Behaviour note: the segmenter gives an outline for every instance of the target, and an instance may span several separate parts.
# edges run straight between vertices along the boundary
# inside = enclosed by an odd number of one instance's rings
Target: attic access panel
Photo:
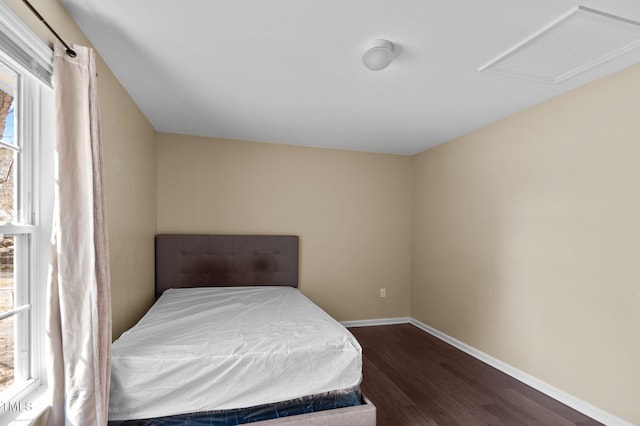
[[[586,7],[578,6],[568,14],[553,22],[531,37],[523,41],[480,68],[478,71],[491,73],[552,84],[556,84],[605,62],[620,56],[640,46],[640,23]]]

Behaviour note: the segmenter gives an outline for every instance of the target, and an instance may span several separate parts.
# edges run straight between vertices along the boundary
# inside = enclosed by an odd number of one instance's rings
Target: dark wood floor
[[[398,325],[350,328],[350,330],[363,346],[364,377],[361,389],[377,408],[378,426],[446,425],[536,425],[601,425],[594,420],[566,406],[409,324]]]

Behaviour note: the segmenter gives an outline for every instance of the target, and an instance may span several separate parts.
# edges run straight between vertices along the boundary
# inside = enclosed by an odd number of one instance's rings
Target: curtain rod
[[[30,10],[47,28],[63,45],[66,49],[66,54],[74,59],[77,55],[76,52],[72,49],[69,46],[56,32],[48,23],[36,9],[26,0],[22,0],[23,2]]]

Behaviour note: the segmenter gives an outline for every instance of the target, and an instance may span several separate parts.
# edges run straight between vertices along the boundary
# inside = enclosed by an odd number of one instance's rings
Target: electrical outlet
[[[380,288],[380,298],[386,298],[386,288]]]

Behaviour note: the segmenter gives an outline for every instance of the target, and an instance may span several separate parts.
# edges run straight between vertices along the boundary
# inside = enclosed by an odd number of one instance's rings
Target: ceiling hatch
[[[531,37],[521,42],[488,63],[479,68],[479,71],[486,72],[552,84],[556,84],[596,66],[626,53],[640,46],[640,23],[579,5],[567,14],[551,23]]]

